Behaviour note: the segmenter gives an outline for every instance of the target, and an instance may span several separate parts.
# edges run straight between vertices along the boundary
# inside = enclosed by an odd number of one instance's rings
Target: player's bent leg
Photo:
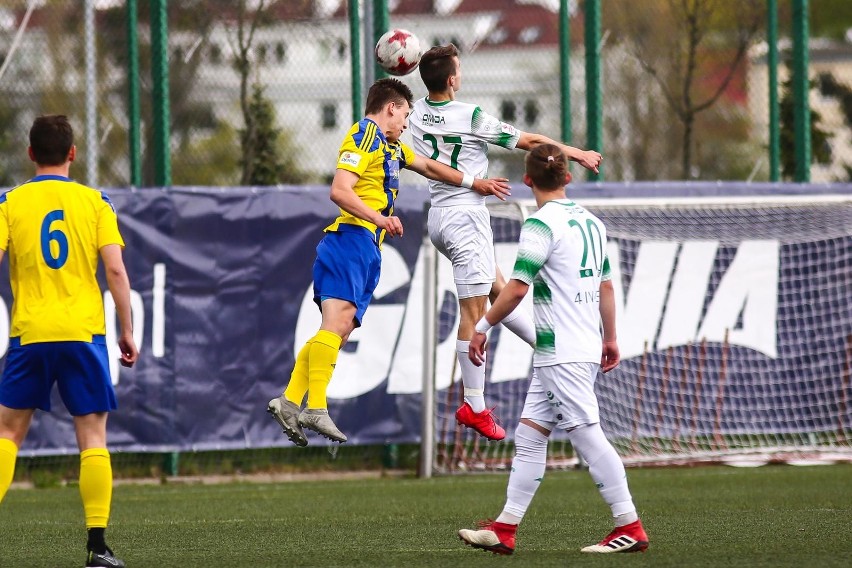
[[[477,366],[472,363],[468,356],[470,339],[476,322],[485,312],[488,283],[466,285],[457,283],[460,300],[461,321],[459,328],[456,350],[457,359],[461,373],[464,390],[464,403],[457,410],[455,415],[458,423],[474,430],[488,439],[499,440],[505,438],[505,431],[498,423],[491,409],[486,408],[484,396],[485,380],[485,365]]]
[[[525,308],[520,305],[501,321],[502,325],[535,349],[536,337],[535,326],[531,316]],[[498,266],[496,272],[496,278],[491,287],[489,294],[489,300],[493,305],[501,290],[506,286],[506,281]]]
[[[311,343],[310,349],[308,371],[308,394],[307,407],[311,409],[327,409],[327,389],[332,377],[342,342],[342,337],[333,331],[321,328],[314,337]]]
[[[464,400],[476,414],[486,410],[484,396],[486,365],[476,366],[470,361],[468,355],[470,341],[473,335],[476,323],[485,313],[488,284],[465,284],[457,283],[459,298],[460,320],[457,338],[456,353],[464,387]]]
[[[289,401],[300,407],[307,393],[309,385],[309,377],[308,373],[310,348],[314,338],[310,338],[298,352],[291,375],[283,394],[284,398]]]

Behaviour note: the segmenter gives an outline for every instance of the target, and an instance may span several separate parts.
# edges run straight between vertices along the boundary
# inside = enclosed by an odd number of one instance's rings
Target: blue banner
[[[852,284],[852,224],[847,200],[845,207],[820,209],[806,235],[793,234],[812,210],[806,204],[758,222],[756,210],[671,208],[651,207],[641,211],[589,207],[608,224],[619,306],[619,336],[624,362],[613,379],[600,385],[603,415],[619,435],[661,435],[683,428],[728,432],[794,431],[798,428],[849,429],[849,407],[839,402],[852,399],[848,381],[847,338],[852,334],[849,291]],[[110,447],[122,451],[174,451],[248,448],[290,445],[266,412],[267,400],[283,392],[298,349],[319,328],[320,316],[312,300],[311,272],[316,246],[336,212],[325,187],[109,190],[127,246],[124,256],[131,282],[134,324],[141,357],[133,370],[119,367],[114,342],[116,324],[109,294],[105,294],[113,379],[120,407],[109,418]],[[329,391],[331,413],[352,444],[416,442],[420,437],[420,398],[423,362],[423,240],[427,192],[422,188],[402,192],[397,207],[406,236],[385,242],[381,283],[363,321],[341,353]],[[37,413],[21,455],[76,453],[72,422],[55,392],[53,413]],[[519,396],[503,388],[529,378],[530,348],[504,331],[493,339],[490,397]],[[456,297],[448,262],[441,261],[438,278],[443,323],[438,338],[438,390],[449,387],[455,347]],[[504,233],[495,228],[498,261],[508,277],[513,263],[519,222]],[[0,291],[0,325],[7,324],[11,303],[7,272]],[[771,407],[748,408],[744,402],[756,388]],[[598,197],[613,191],[598,186],[575,192]],[[680,389],[685,366],[690,375],[688,390]],[[695,387],[694,376],[699,366],[705,380]],[[510,426],[517,417],[507,411],[503,421]],[[805,405],[787,404],[797,396]]]

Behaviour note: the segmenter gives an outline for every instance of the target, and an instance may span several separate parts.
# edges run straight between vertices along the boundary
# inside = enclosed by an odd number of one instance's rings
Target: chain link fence
[[[239,2],[220,0],[172,0],[167,3],[172,184],[228,186],[247,183],[242,135],[251,116],[266,115],[279,160],[271,184],[325,183],[331,178],[339,141],[359,110],[353,109],[348,2],[341,0],[274,0]],[[768,140],[769,126],[766,1],[648,0],[638,6],[616,0],[602,0],[601,61],[605,174],[607,182],[679,179],[764,181],[769,179]],[[0,186],[8,187],[31,175],[25,151],[27,129],[36,114],[67,113],[75,126],[82,165],[90,148],[98,158],[95,174],[78,164],[73,171],[78,180],[107,187],[129,185],[127,3],[119,0],[95,0],[95,76],[86,75],[85,13],[82,0],[7,0],[0,5],[0,121]],[[464,83],[458,97],[523,129],[562,139],[558,1],[495,0],[433,1],[401,0],[389,3],[390,26],[411,29],[426,47],[452,41],[461,47]],[[811,14],[833,10],[834,19],[815,17],[810,45],[813,181],[848,181],[852,165],[852,46],[846,26],[852,29],[852,10],[833,0],[811,0]],[[150,1],[137,3],[141,116],[141,186],[153,186],[153,159]],[[584,29],[584,1],[570,1],[570,116],[572,145],[587,147]],[[782,154],[785,141],[784,106],[791,18],[789,3],[779,3]],[[493,150],[491,174],[520,179],[523,153]],[[93,93],[98,104],[93,128],[87,128],[86,93]],[[418,98],[426,94],[417,72],[403,78]],[[371,64],[370,41],[362,34],[367,66]]]
[[[361,109],[353,109],[348,3],[344,0],[172,0],[168,2],[169,123],[172,184],[227,187],[246,183],[243,137],[247,116],[266,117],[279,161],[272,184],[326,184],[333,175],[340,140]],[[602,0],[601,60],[605,169],[607,182],[681,179],[766,181],[769,177],[768,153],[769,109],[765,2],[717,0],[627,2]],[[56,112],[69,115],[76,130],[79,160],[71,172],[79,181],[103,187],[130,186],[128,86],[128,54],[127,1],[94,0],[95,51],[87,54],[84,0],[2,0],[0,8],[0,187],[10,187],[32,176],[33,168],[26,155],[27,133],[34,116]],[[399,0],[390,2],[390,26],[412,30],[426,47],[451,42],[460,47],[464,80],[458,97],[526,131],[537,132],[587,148],[584,2],[570,1],[570,87],[566,103],[570,109],[571,137],[561,136],[563,96],[560,79],[558,0]],[[849,181],[852,177],[852,35],[852,4],[845,0],[811,0],[813,19],[810,64],[814,154],[813,181]],[[138,2],[139,83],[142,186],[154,185],[153,87],[151,69],[151,1]],[[259,451],[249,455],[193,456],[181,462],[182,473],[228,471],[227,462],[240,471],[264,471],[270,458]],[[493,149],[491,175],[520,181],[524,153]],[[352,449],[351,463],[398,467],[385,448]],[[176,460],[136,459],[140,475],[178,472]],[[787,2],[779,6],[779,34],[783,62],[787,57],[792,16]],[[781,87],[782,144],[792,147],[791,117],[785,115],[785,87]],[[427,94],[416,72],[402,79],[418,98]],[[319,448],[311,459],[335,461],[338,455]],[[370,40],[362,34],[367,66],[371,64]],[[96,112],[90,117],[86,111],[87,96],[94,96]],[[94,172],[85,167],[88,154],[98,156]],[[779,66],[779,84],[787,81],[789,66]],[[416,460],[414,447],[406,449],[403,462]],[[94,73],[87,73],[86,56],[94,56]],[[33,476],[22,466],[18,479]],[[32,458],[32,471],[42,462]]]

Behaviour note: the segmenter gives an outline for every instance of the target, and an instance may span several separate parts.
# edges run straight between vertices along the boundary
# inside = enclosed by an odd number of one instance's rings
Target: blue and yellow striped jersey
[[[355,193],[371,208],[387,217],[393,214],[393,208],[399,187],[399,170],[414,161],[414,151],[402,142],[392,144],[388,142],[376,123],[367,117],[352,126],[340,147],[337,168],[353,172],[360,178],[354,187]],[[336,231],[340,224],[347,224],[365,227],[375,234],[377,243],[381,243],[384,237],[385,230],[380,231],[374,224],[351,215],[341,209],[340,215],[325,231]]]
[[[96,277],[100,248],[110,244],[125,245],[119,232],[116,213],[106,194],[57,175],[38,176],[0,196],[0,248],[8,252],[11,285],[14,298],[10,336],[20,338],[21,344],[58,341],[92,341],[92,336],[106,333],[103,301]]]

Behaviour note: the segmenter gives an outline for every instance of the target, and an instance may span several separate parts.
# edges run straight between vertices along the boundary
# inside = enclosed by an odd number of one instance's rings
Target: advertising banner
[[[638,421],[647,435],[682,427],[679,406],[698,409],[695,427],[724,431],[835,428],[850,416],[838,402],[850,392],[842,377],[850,325],[850,286],[852,282],[852,229],[848,207],[820,220],[834,225],[821,234],[815,229],[797,235],[808,208],[802,205],[779,217],[759,219],[754,210],[718,208],[691,215],[688,207],[596,211],[610,229],[609,253],[619,305],[619,338],[624,362],[613,380],[600,385],[603,415],[621,435],[638,426],[628,418],[639,414],[675,416],[661,425],[652,418]],[[320,314],[312,299],[312,268],[316,246],[336,213],[325,186],[271,189],[235,188],[109,190],[126,245],[124,256],[131,282],[134,330],[141,357],[132,370],[117,365],[114,306],[103,279],[112,375],[120,407],[109,417],[109,447],[122,451],[179,451],[252,448],[290,445],[266,410],[267,400],[283,392],[298,349],[319,328]],[[362,324],[342,350],[328,391],[330,413],[351,444],[409,443],[419,441],[423,358],[423,284],[424,210],[429,193],[422,188],[402,194],[396,206],[406,233],[384,243],[382,278]],[[518,410],[522,401],[501,386],[528,380],[532,356],[530,348],[503,330],[494,342],[489,380],[496,401]],[[20,455],[76,453],[72,422],[55,391],[52,413],[38,412]],[[441,313],[437,357],[437,389],[446,389],[452,380],[458,305],[449,264],[442,259],[437,280]],[[508,278],[514,258],[519,222],[505,234],[495,227],[498,262]],[[689,368],[692,378],[701,360],[704,383],[678,391],[681,375],[663,373],[667,356]],[[8,325],[11,302],[7,267],[0,289],[0,327]],[[770,406],[750,408],[744,403],[755,391]],[[9,328],[0,329],[0,354],[6,355]],[[724,388],[719,390],[719,364],[724,365]],[[515,411],[507,411],[503,422],[511,426]],[[786,404],[798,396],[806,405]],[[744,224],[743,214],[756,221]]]

